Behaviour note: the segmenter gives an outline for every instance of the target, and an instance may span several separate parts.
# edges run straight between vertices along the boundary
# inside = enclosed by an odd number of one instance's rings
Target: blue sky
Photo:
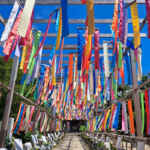
[[[143,73],[146,74],[149,72],[150,72],[150,64],[149,60],[150,54],[149,46],[150,40],[147,38],[143,38],[141,39],[142,51],[142,59]],[[94,9],[95,13],[95,19],[112,19],[113,15],[113,5],[95,5]],[[69,5],[68,8],[68,13],[69,19],[85,19],[86,17],[86,6],[84,5]],[[57,6],[53,5],[52,6],[48,6],[42,5],[44,6],[35,6],[35,9],[34,14],[35,14],[34,18],[37,19],[48,19],[50,13],[55,9],[59,7],[57,4]],[[8,18],[11,10],[12,6],[2,5],[0,5],[0,14],[6,19]],[[110,24],[95,24],[95,25],[98,29],[99,27],[100,33],[111,33],[110,26]],[[145,17],[146,16],[146,12],[145,5],[141,4],[142,5],[138,5],[138,10],[139,16],[141,19]],[[76,33],[77,29],[76,30],[77,26],[82,26],[79,24],[71,24],[70,23],[69,28],[70,33]],[[34,24],[33,27],[44,32],[46,27],[46,24]],[[77,42],[77,39],[66,38],[65,40],[65,44],[74,44],[74,46]],[[53,38],[47,38],[45,44],[46,45],[51,45],[53,44],[55,39]],[[55,29],[55,25],[53,23],[50,28],[49,33],[54,33]],[[104,43],[103,42],[103,40],[112,40],[109,38],[101,38],[100,40],[100,44]],[[143,33],[147,33],[147,25],[145,25],[145,26],[141,32]],[[129,33],[131,33],[133,32],[131,23],[129,26]],[[1,24],[0,27],[0,36],[3,30],[3,26]],[[45,49],[43,53],[50,53],[50,51]],[[128,7],[128,13],[130,19],[130,10]],[[0,54],[2,54],[2,48],[0,48]],[[68,53],[68,50],[64,50],[64,53]],[[49,59],[45,57],[44,60],[45,60]]]

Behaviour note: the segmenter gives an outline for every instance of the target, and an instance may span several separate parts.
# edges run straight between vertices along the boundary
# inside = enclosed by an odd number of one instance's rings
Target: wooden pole
[[[138,91],[140,90],[138,90],[134,92],[133,95],[134,106],[135,114],[136,126],[137,136],[141,137],[142,135],[141,128],[142,130],[142,124],[141,113],[140,102],[139,93]],[[133,89],[137,87],[138,86],[137,82],[136,69],[136,65],[135,61],[134,52],[133,50],[130,50],[131,57],[131,61],[132,75],[133,85]]]
[[[9,118],[12,104],[14,91],[15,83],[17,76],[19,61],[19,57],[15,56],[14,55],[13,65],[11,73],[10,86],[10,91],[8,93],[6,100],[4,112],[3,117],[1,129],[0,134],[0,147],[3,147],[5,142],[5,139],[7,135],[7,130]]]

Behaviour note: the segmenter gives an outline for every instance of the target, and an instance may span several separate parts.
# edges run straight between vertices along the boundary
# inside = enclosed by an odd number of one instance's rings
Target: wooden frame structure
[[[137,116],[136,118],[136,122],[137,126],[136,125],[137,131],[137,133],[138,137],[142,138],[140,131],[141,130],[139,124],[140,126],[140,121],[139,116],[140,116],[139,111],[140,113],[139,103],[139,99],[137,99],[134,95],[135,107],[135,113],[139,114],[138,118]],[[36,0],[36,5],[58,5],[60,4],[60,0]],[[96,0],[94,1],[95,5],[110,5],[114,4],[114,0]],[[112,23],[112,20],[110,19],[96,19],[95,22],[95,24],[108,24]],[[10,5],[14,4],[14,1],[16,0],[0,0],[0,6],[5,5]],[[82,19],[70,19],[69,22],[71,24],[83,24],[84,22],[84,20]],[[133,87],[134,89],[137,88],[136,79],[136,77],[134,73],[135,68],[135,64],[132,64],[132,71],[133,73],[134,83]],[[63,49],[66,50],[73,50],[77,49],[77,45],[65,45]],[[48,20],[46,19],[35,19],[34,22],[36,24],[44,23],[42,24],[44,24],[48,22]],[[81,4],[80,0],[72,1],[74,0],[69,0],[69,5],[77,5]],[[110,34],[100,34],[101,39],[102,38],[106,38],[111,37],[113,36]],[[126,7],[128,7],[136,0],[126,0]],[[144,19],[140,19],[141,27],[142,28],[145,22],[146,22],[145,17]],[[49,33],[47,37],[53,38],[51,37],[56,37],[56,34],[54,33]],[[145,0],[137,0],[135,1],[139,4],[144,4],[145,2]],[[77,36],[77,34],[70,34],[68,38],[76,38]],[[44,49],[51,49],[52,47],[52,45],[46,45],[45,44]],[[146,37],[146,35],[145,33],[141,33],[141,37]],[[7,21],[7,19],[0,19],[2,20],[1,22],[3,23]],[[129,36],[127,37],[133,37],[133,34],[131,33],[127,35]],[[130,20],[129,18],[128,23],[131,23],[131,19]],[[55,23],[55,20],[52,20],[52,23]],[[11,101],[12,101],[12,98],[8,99]],[[138,93],[139,92],[136,92],[136,97]],[[110,49],[112,48],[110,45]],[[46,53],[45,56],[47,56]],[[6,123],[8,121],[7,119]],[[4,124],[7,125],[7,124],[8,123]],[[1,143],[0,146],[2,146]],[[1,137],[2,139],[2,134]],[[76,53],[75,51],[74,53]],[[9,103],[11,104],[11,102]],[[11,105],[10,106],[11,109]],[[6,132],[5,130],[4,132]],[[3,135],[5,135],[4,133]]]

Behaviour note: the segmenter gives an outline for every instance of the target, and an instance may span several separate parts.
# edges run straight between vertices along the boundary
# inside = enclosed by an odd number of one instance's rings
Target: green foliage
[[[82,125],[81,125],[79,130],[81,131],[79,132],[83,132],[87,130],[86,126]]]
[[[3,58],[4,57],[0,57],[0,82],[1,82],[5,85],[9,86],[10,78],[11,74],[11,70],[13,62],[13,60],[11,59],[8,60],[8,62],[5,62]],[[8,91],[6,89],[0,88],[0,119],[1,121],[4,109],[6,99]],[[19,97],[14,95],[13,100],[11,112],[11,117],[16,117],[17,115],[17,114],[19,107],[20,103],[20,99]],[[21,88],[20,82],[22,75],[22,73],[19,69],[18,73],[15,87],[15,91],[19,91],[20,87]]]
[[[27,133],[21,131],[21,132],[18,133],[20,134],[15,134],[14,136],[15,138],[19,138],[22,139],[23,143],[30,142],[31,140],[31,138],[32,132],[28,131]]]

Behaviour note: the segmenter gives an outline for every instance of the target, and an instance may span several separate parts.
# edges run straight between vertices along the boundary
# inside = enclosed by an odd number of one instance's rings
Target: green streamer
[[[140,94],[141,105],[142,115],[142,133],[144,133],[144,127],[145,119],[145,115],[144,102],[144,93],[142,91]]]
[[[20,95],[22,95],[23,97],[25,88],[26,87],[27,77],[26,78],[23,85],[21,89]]]
[[[114,89],[115,97],[117,100],[118,94],[117,88],[118,88],[117,82],[114,78],[115,85],[114,83]]]
[[[122,49],[122,44],[123,43],[119,42],[119,53],[118,64],[118,68],[121,69],[122,67],[122,56],[123,58]]]
[[[38,30],[35,34],[34,41],[31,54],[28,65],[29,72],[28,73],[31,77],[34,67],[35,63],[35,59],[34,56],[38,48],[38,47],[40,40],[41,32],[39,31]],[[27,76],[26,80],[25,80],[21,90],[21,95],[24,95],[24,91],[26,87],[26,83],[28,78]]]
[[[40,40],[41,32],[39,31],[38,30],[35,34],[33,45],[31,54],[28,65],[28,69],[30,69],[32,62],[35,58],[34,57],[35,54],[38,49],[38,47]]]

